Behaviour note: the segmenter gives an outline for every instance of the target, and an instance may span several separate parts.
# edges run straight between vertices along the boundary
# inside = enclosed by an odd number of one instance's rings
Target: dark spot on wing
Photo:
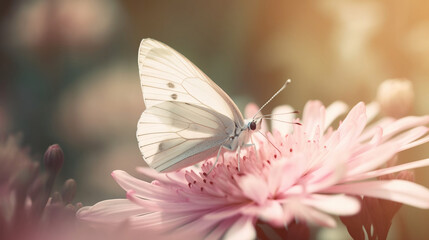
[[[175,86],[172,82],[168,82],[167,86],[170,88],[174,88]]]
[[[178,95],[174,93],[172,95],[171,93],[171,97],[174,101],[175,100],[178,98]]]
[[[158,146],[158,150],[161,151],[165,150],[164,149],[164,144],[162,143],[161,142]]]

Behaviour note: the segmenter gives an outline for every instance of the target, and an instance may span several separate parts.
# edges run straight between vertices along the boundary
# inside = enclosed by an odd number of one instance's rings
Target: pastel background
[[[111,170],[122,169],[133,173],[134,167],[144,165],[135,138],[137,120],[144,109],[137,68],[137,51],[141,39],[149,37],[166,43],[190,59],[232,97],[241,109],[250,101],[262,105],[289,77],[293,81],[284,92],[266,107],[266,114],[279,104],[289,104],[300,111],[308,99],[320,99],[327,105],[339,99],[353,106],[359,101],[370,102],[376,99],[377,88],[382,81],[393,78],[408,78],[413,84],[415,99],[411,114],[429,114],[429,2],[422,0],[388,0],[258,1],[213,1],[43,0],[21,1],[3,0],[0,4],[0,135],[21,134],[22,145],[30,148],[33,155],[40,160],[44,151],[50,144],[59,143],[64,150],[66,158],[60,178],[74,178],[78,185],[78,195],[74,198],[88,205],[107,198],[125,196],[110,176]],[[419,239],[429,235],[429,211],[404,206],[397,215],[389,239]],[[428,144],[400,154],[400,162],[423,159],[429,156]],[[429,169],[418,169],[415,181],[429,188]]]

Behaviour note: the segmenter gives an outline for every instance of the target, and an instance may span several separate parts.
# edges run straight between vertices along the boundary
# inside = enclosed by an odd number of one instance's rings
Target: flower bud
[[[412,110],[414,105],[414,95],[413,86],[410,80],[404,79],[389,79],[382,82],[378,88],[377,97],[377,101],[379,102],[381,111],[387,116],[396,118],[400,118],[405,116],[409,114]]]
[[[77,188],[75,180],[71,179],[68,179],[64,184],[62,191],[62,198],[64,203],[66,204],[70,203],[73,199],[76,193],[76,188]]]
[[[57,174],[61,168],[63,164],[64,160],[64,154],[62,150],[58,144],[54,144],[49,147],[46,151],[44,155],[44,163],[46,167],[46,168],[50,173]]]
[[[52,195],[51,199],[50,204],[59,204],[63,202],[62,195],[58,192],[54,192]]]

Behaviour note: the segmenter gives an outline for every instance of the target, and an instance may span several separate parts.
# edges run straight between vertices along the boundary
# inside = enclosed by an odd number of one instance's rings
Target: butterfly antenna
[[[267,120],[276,121],[285,123],[297,125],[301,126],[302,124],[298,122],[286,121],[273,118],[264,118]]]
[[[295,114],[299,114],[300,112],[295,110],[296,111],[287,112],[279,113],[271,114],[267,114],[261,116],[264,118],[272,116],[284,115]]]
[[[256,119],[255,118],[267,104],[273,100],[278,94],[286,88],[287,84],[291,83],[291,81],[289,78],[282,87],[267,101],[256,113],[253,117],[252,119]]]
[[[265,137],[270,144],[280,153],[282,152],[269,140],[267,136],[260,131],[258,131],[261,135]]]

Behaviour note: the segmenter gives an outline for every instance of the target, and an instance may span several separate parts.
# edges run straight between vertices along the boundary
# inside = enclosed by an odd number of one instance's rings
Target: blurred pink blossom
[[[90,51],[105,44],[111,37],[117,27],[118,17],[115,9],[115,5],[114,1],[109,1],[93,0],[89,1],[79,0],[39,0],[41,1],[23,2],[17,5],[17,10],[13,13],[10,22],[8,39],[11,46],[32,50],[37,52],[43,49],[57,47],[61,49],[66,48],[83,52]]]
[[[119,225],[127,226],[132,230],[146,234],[152,234],[160,238],[172,238],[191,237],[195,239],[217,239],[222,237],[226,239],[254,239],[259,234],[257,223],[264,222],[276,229],[296,222],[316,224],[320,226],[335,227],[337,223],[332,216],[349,216],[359,212],[361,203],[354,195],[384,199],[422,208],[429,208],[429,190],[422,186],[409,181],[395,179],[391,180],[375,180],[376,177],[413,168],[429,165],[429,159],[389,167],[385,164],[399,152],[411,148],[429,141],[425,124],[429,123],[429,116],[417,117],[407,117],[396,120],[384,119],[373,125],[367,126],[367,121],[377,114],[376,109],[359,102],[335,130],[330,125],[335,119],[346,111],[345,104],[337,102],[326,108],[318,101],[311,101],[306,104],[303,113],[302,126],[294,125],[293,132],[282,134],[275,128],[272,133],[267,133],[267,139],[259,134],[252,135],[257,148],[248,148],[241,153],[240,171],[235,153],[225,152],[212,171],[208,174],[215,159],[209,159],[199,167],[195,166],[169,173],[160,173],[148,168],[138,168],[139,173],[154,179],[151,184],[136,178],[123,171],[117,170],[111,174],[122,188],[127,191],[127,199],[117,199],[102,201],[91,207],[85,207],[79,210],[78,215],[80,219],[104,226]],[[248,107],[247,112],[253,112],[255,107]]]

